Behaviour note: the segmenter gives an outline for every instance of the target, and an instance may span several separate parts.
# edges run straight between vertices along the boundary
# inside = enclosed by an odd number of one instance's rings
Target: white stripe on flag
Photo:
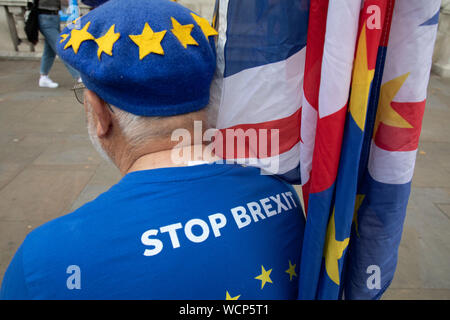
[[[361,0],[348,0],[344,1],[330,1],[327,16],[327,23],[321,74],[321,78],[319,96],[319,117],[323,118],[336,112],[346,105],[348,100],[353,64],[357,33],[358,31],[359,14],[361,9]]]
[[[301,106],[301,94],[300,89],[303,84],[303,78],[305,58],[305,47],[302,50],[285,60],[244,70],[223,80],[222,97],[217,124],[217,128],[221,129],[243,124],[255,124],[284,118],[289,116],[296,112]]]
[[[309,180],[312,167],[312,162],[313,154],[315,143],[315,138],[317,122],[317,112],[310,104],[307,99],[303,94],[302,106],[301,125],[301,138],[302,142],[300,146],[300,160],[301,178],[302,184],[306,184]]]
[[[216,55],[217,53],[216,61],[217,65],[215,73],[213,80],[211,84],[210,93],[210,103],[209,105],[210,109],[211,125],[216,128],[217,120],[217,116],[220,109],[221,105],[223,90],[223,78],[225,66],[225,61],[224,52],[225,44],[227,40],[227,20],[228,4],[229,0],[220,0],[219,5],[218,12],[216,17],[216,21],[218,21],[219,34],[218,39],[216,46]]]
[[[423,26],[419,26],[439,11],[440,0],[398,0],[395,5],[387,55],[390,58],[386,60],[385,70],[383,77],[383,83],[410,72],[409,76],[395,97],[395,102],[418,102],[426,100],[429,77],[436,34],[437,25]],[[411,10],[411,8],[420,8],[420,10]],[[415,25],[416,27],[410,28]]]
[[[223,77],[225,65],[225,58],[224,54],[225,46],[227,39],[227,19],[229,0],[219,0],[219,11],[215,21],[219,21],[218,31],[219,33],[217,44],[217,67],[219,72]]]
[[[284,174],[297,167],[298,163],[299,163],[300,143],[297,143],[296,145],[286,152],[281,154],[278,156],[270,157],[261,159],[251,158],[240,159],[236,159],[226,160],[230,163],[237,163],[260,168],[264,170],[269,174],[275,174],[279,175]]]
[[[410,182],[413,176],[416,156],[417,150],[411,151],[402,151],[392,152],[384,150],[376,146],[376,144],[372,141],[369,159],[368,168],[369,172],[373,179],[381,183],[394,184],[404,184]]]

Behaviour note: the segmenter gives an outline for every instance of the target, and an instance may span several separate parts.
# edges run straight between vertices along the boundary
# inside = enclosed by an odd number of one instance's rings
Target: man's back
[[[130,173],[108,191],[71,214],[52,221],[33,231],[23,243],[7,271],[2,285],[1,298],[10,299],[221,299],[237,297],[241,299],[295,299],[297,295],[298,272],[303,234],[304,219],[298,198],[291,187],[273,177],[261,175],[257,169],[231,165],[210,164],[188,167],[157,169]]]

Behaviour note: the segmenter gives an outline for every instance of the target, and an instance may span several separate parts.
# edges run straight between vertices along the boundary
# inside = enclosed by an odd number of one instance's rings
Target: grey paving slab
[[[0,272],[1,276],[0,283],[7,268],[16,251],[27,235],[33,228],[30,224],[19,222],[10,221],[8,222],[2,221],[0,224]]]
[[[47,146],[51,142],[48,138],[46,141],[48,142],[42,141],[41,143],[31,144],[23,144],[22,142],[26,136],[22,136],[19,138],[14,138],[7,142],[1,145],[2,149],[0,155],[0,161],[8,163],[9,162],[17,163],[22,162],[27,162],[36,158]]]
[[[449,198],[450,200],[450,188],[442,188],[442,190],[447,192]]]
[[[0,223],[7,221],[37,221],[43,223],[62,215],[64,210],[75,200],[88,182],[94,173],[93,169],[74,168],[70,166],[60,167],[55,168],[47,167],[31,166],[22,171],[14,180],[0,190]]]
[[[0,145],[4,145],[10,142],[13,142],[13,140],[18,141],[18,139],[23,138],[24,135],[20,134],[15,134],[8,132],[5,130],[1,130],[1,127],[0,129]]]
[[[74,134],[61,139],[50,145],[33,161],[33,165],[73,165],[71,164],[82,165],[96,166],[101,162],[101,158],[95,150],[90,144],[89,138],[85,133],[84,135],[78,134]]]
[[[446,111],[436,110],[431,110],[427,109],[424,116],[423,125],[421,136],[421,141],[442,142],[450,142],[449,127],[448,119],[450,116],[450,112]]]
[[[69,91],[65,91],[61,96],[57,96],[46,99],[45,103],[42,103],[38,106],[33,111],[45,114],[50,113],[71,113],[84,124],[84,115],[80,117],[80,115],[84,109],[83,105],[79,104],[75,99],[73,93]]]
[[[443,156],[437,156],[432,158],[426,155],[423,155],[419,153],[416,160],[416,166],[413,178],[413,187],[450,187],[450,170],[449,163],[440,163],[439,160],[445,161]],[[444,143],[445,147],[450,147],[450,144],[445,144]],[[447,153],[444,150],[443,153]]]
[[[419,288],[450,289],[450,243],[449,239],[450,219],[434,204],[450,201],[446,191],[439,188],[421,188],[415,187],[412,192],[408,209],[401,244],[399,250],[399,257],[398,266],[391,288]]]
[[[444,289],[404,289],[399,288],[395,289],[389,289],[383,297],[383,300],[450,300],[450,290]]]
[[[436,205],[450,220],[450,203],[442,204],[437,203]]]
[[[57,133],[82,133],[86,131],[86,126],[83,120],[81,110],[79,116],[75,116],[71,113],[62,112],[56,113],[45,113],[35,112],[22,117],[20,121],[4,123],[5,129],[10,131],[12,133],[46,133],[50,132]]]
[[[116,167],[109,163],[103,161],[98,167],[95,172],[95,173],[83,190],[77,198],[72,204],[69,211],[73,211],[77,209],[86,203],[91,201],[101,194],[107,191],[110,187],[118,182],[121,178],[120,173]]]
[[[421,137],[421,142],[425,142],[429,141],[434,142],[450,142],[448,119],[450,119],[450,80],[441,78],[432,74],[428,91],[427,102],[423,122]]]
[[[23,164],[13,163],[8,163],[0,162],[0,190],[6,185],[20,173],[24,166]]]
[[[429,96],[432,94],[436,94],[438,93],[443,95],[447,97],[450,97],[450,93],[449,89],[450,85],[450,78],[443,78],[435,74],[431,74],[429,84],[428,93],[429,91]],[[431,107],[429,108],[439,108],[439,106],[434,104],[433,104],[429,106]],[[449,101],[446,101],[447,105],[449,104]]]
[[[450,169],[450,143],[432,142],[428,142],[424,141],[419,144],[419,150],[416,163],[418,165],[419,171],[422,167],[426,167],[429,163],[434,163],[440,167],[447,169]]]
[[[421,231],[409,226],[407,221],[403,232],[402,239],[399,251],[398,263],[393,282],[387,291],[397,288],[419,288],[423,287],[423,281],[421,275],[422,255],[423,245],[421,239]],[[410,215],[411,208],[408,213]]]
[[[29,165],[30,165],[32,161],[38,157],[45,147],[37,145],[29,146],[22,146],[17,142],[12,142],[0,145],[2,151],[0,154],[0,191],[4,187],[23,170]]]
[[[5,122],[8,119],[20,121],[21,117],[22,117],[31,112],[36,106],[31,99],[22,101],[15,101],[11,99],[7,98],[2,98],[2,101],[0,103],[0,119],[4,119]]]

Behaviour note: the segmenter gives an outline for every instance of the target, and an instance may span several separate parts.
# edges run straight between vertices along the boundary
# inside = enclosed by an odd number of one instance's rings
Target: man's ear
[[[112,122],[111,115],[109,111],[106,103],[94,92],[88,89],[85,89],[85,98],[92,108],[92,110],[98,119],[97,124],[97,134],[99,138],[104,138],[108,133]]]

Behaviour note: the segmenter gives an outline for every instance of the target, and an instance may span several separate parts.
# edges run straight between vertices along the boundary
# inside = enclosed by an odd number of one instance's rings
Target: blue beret
[[[214,37],[217,33],[209,24],[206,19],[202,18],[183,6],[168,0],[141,0],[137,1],[119,0],[110,0],[87,14],[64,29],[57,49],[61,58],[80,72],[83,82],[87,88],[95,92],[105,101],[128,112],[143,116],[169,116],[196,111],[205,107],[209,101],[209,91],[216,64]]]

